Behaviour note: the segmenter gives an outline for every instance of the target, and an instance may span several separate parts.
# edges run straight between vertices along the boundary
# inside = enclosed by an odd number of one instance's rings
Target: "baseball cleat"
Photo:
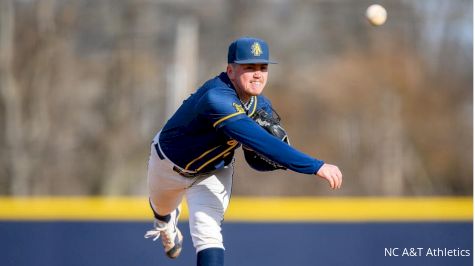
[[[171,218],[168,223],[160,220],[155,220],[154,225],[154,229],[147,231],[144,237],[147,238],[153,238],[153,241],[155,241],[159,238],[161,238],[162,242],[165,252],[168,257],[173,259],[179,256],[181,252],[182,248],[183,237],[180,231],[177,226],[177,223],[180,211],[177,209],[171,214]]]

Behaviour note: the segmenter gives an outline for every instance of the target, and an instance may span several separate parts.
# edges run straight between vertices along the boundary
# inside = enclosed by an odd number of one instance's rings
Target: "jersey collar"
[[[219,79],[229,87],[235,90],[234,86],[233,85],[227,74],[228,73],[223,72],[218,76],[219,78]]]
[[[223,72],[219,75],[219,79],[229,87],[236,91],[236,90],[233,85],[227,74],[228,73]],[[253,103],[250,107],[248,113],[247,111],[248,115],[249,116],[253,115],[257,108],[257,96],[252,96],[254,99]],[[236,93],[237,95],[237,92]]]

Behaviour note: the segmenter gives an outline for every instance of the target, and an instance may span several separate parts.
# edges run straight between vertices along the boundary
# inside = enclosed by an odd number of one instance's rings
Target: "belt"
[[[173,165],[172,170],[179,174],[180,175],[187,178],[193,178],[197,177],[204,176],[211,173],[211,171],[199,173],[200,172],[188,172],[188,170],[181,169],[181,168],[175,165]],[[154,146],[158,156],[159,156],[160,160],[162,160],[167,159],[161,151],[158,143],[155,143]]]

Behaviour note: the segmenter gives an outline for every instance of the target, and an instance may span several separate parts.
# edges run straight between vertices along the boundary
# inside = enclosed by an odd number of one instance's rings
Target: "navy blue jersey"
[[[230,163],[234,155],[234,151],[242,144],[264,155],[270,159],[292,170],[303,173],[313,174],[323,165],[323,161],[319,161],[300,152],[268,133],[249,117],[258,109],[262,109],[271,114],[271,102],[262,95],[252,97],[251,104],[248,109],[244,108],[233,86],[226,73],[221,73],[220,75],[208,81],[187,99],[183,103],[173,116],[169,119],[161,131],[159,140],[160,146],[164,153],[174,164],[188,171],[203,172],[221,168]]]

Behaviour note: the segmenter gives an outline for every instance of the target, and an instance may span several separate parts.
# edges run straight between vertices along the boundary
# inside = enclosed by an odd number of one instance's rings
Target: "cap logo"
[[[254,42],[252,46],[251,47],[251,51],[254,56],[260,56],[263,52],[261,47],[259,43],[258,42]]]

